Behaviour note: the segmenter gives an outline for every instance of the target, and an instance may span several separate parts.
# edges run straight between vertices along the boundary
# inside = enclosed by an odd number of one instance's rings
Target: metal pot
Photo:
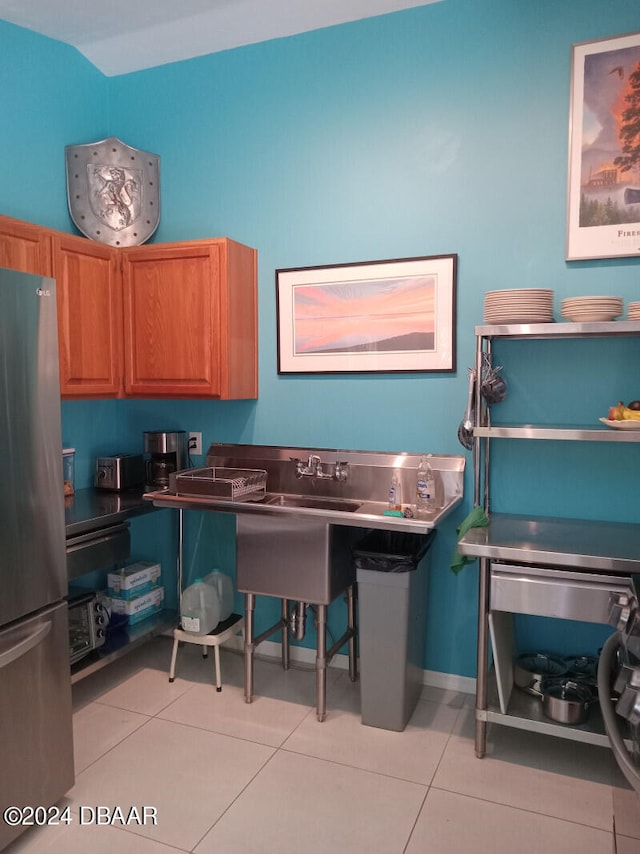
[[[597,700],[598,696],[597,679],[597,673],[598,661],[597,657],[584,655],[565,659],[567,666],[567,672],[566,677],[571,679],[589,688],[593,699]]]
[[[582,724],[587,718],[590,706],[593,700],[592,692],[589,687],[569,679],[561,679],[557,680],[545,680],[542,684],[542,706],[544,714],[550,719],[563,724]]]
[[[538,697],[542,697],[542,683],[546,678],[563,676],[567,671],[566,661],[558,656],[542,653],[525,653],[517,657],[514,663],[514,682],[516,686],[527,693]]]

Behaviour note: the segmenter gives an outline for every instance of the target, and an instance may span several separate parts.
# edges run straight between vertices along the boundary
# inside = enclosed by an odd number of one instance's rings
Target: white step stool
[[[236,614],[232,614],[224,621],[220,622],[212,632],[206,635],[197,635],[178,628],[174,628],[174,641],[170,665],[169,682],[174,682],[175,669],[178,647],[181,642],[195,644],[202,646],[203,658],[208,658],[207,648],[213,645],[215,657],[216,689],[219,693],[222,689],[220,670],[220,659],[219,646],[234,635],[241,633],[244,641],[244,631],[245,621],[243,616]]]

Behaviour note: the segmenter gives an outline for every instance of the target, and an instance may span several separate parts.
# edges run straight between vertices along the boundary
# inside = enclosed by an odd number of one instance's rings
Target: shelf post
[[[485,558],[479,558],[479,590],[478,613],[477,646],[477,668],[475,714],[475,750],[477,758],[481,758],[485,755],[486,747],[486,721],[488,670],[488,624],[489,602],[489,560]]]

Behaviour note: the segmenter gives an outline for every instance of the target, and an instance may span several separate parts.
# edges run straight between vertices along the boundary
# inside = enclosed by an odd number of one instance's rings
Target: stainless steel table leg
[[[480,718],[478,712],[487,712],[488,653],[489,576],[489,560],[485,558],[479,558],[479,587],[477,643],[477,671],[475,712],[476,716],[475,729],[475,750],[477,758],[482,758],[486,751],[486,720]]]
[[[347,590],[347,606],[348,628],[352,633],[348,642],[349,670],[350,681],[355,682],[357,679],[357,665],[356,642],[356,619],[355,596],[355,588],[352,584]]]
[[[246,703],[252,703],[253,687],[253,655],[255,647],[254,642],[254,622],[255,600],[255,594],[249,593],[245,593],[245,621],[244,644],[245,687],[244,697]]]
[[[326,713],[326,688],[327,666],[326,646],[327,626],[327,605],[317,605],[317,646],[316,669],[316,685],[317,717],[319,722],[325,721]]]
[[[290,667],[290,648],[288,622],[289,617],[288,612],[288,599],[282,599],[282,611],[281,611],[283,623],[281,638],[281,647],[282,665],[283,669],[288,670]]]

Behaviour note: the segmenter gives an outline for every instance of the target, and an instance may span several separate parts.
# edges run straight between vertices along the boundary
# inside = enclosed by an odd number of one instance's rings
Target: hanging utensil
[[[507,397],[507,384],[504,378],[498,374],[502,370],[501,366],[492,367],[491,362],[491,358],[487,353],[483,353],[483,362],[481,388],[481,393],[485,401],[490,404],[502,402]]]
[[[474,410],[474,402],[476,378],[476,370],[470,367],[469,372],[469,385],[467,406],[457,431],[458,439],[463,446],[468,450],[472,450],[473,444]]]

